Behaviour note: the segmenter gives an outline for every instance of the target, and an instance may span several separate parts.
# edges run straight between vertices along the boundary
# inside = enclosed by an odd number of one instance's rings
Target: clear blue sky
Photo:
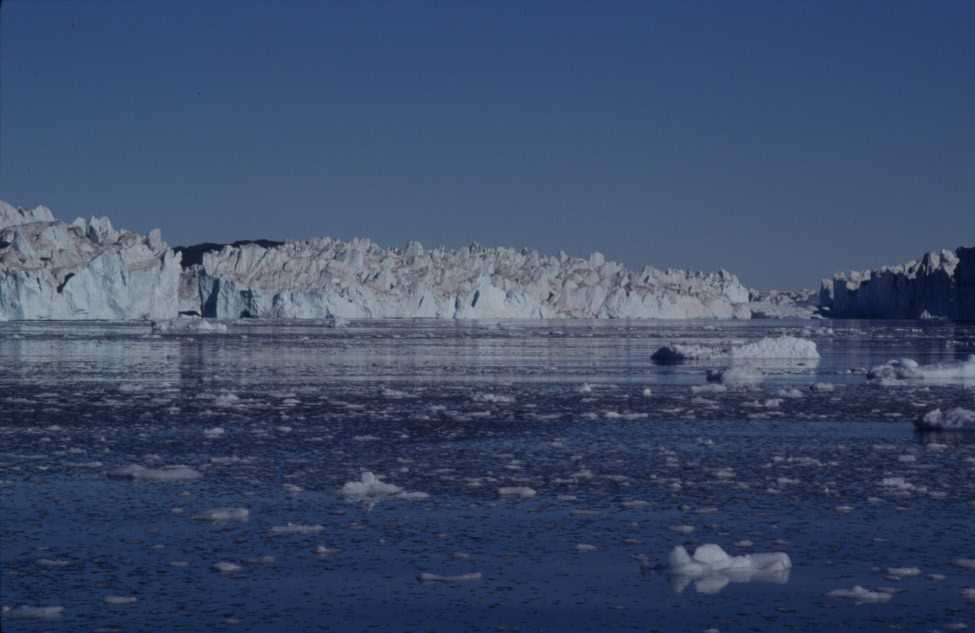
[[[0,198],[21,206],[49,205],[61,216],[108,214],[121,226],[142,230],[160,226],[170,244],[247,238],[370,237],[388,246],[416,239],[429,245],[502,244],[584,255],[595,249],[627,264],[731,269],[752,287],[811,286],[835,270],[906,261],[929,249],[975,242],[975,2],[392,2],[71,0],[4,0],[2,7],[2,115]]]

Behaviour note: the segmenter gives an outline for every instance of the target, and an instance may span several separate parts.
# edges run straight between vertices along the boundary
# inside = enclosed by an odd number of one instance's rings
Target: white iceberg
[[[748,386],[760,384],[764,379],[764,374],[757,368],[745,366],[734,366],[732,367],[707,371],[706,377],[709,382],[716,382],[731,386]]]
[[[969,355],[965,360],[951,361],[922,365],[910,358],[895,359],[869,369],[867,376],[868,380],[876,381],[882,384],[894,385],[909,381],[922,381],[937,384],[943,384],[975,382],[975,355]]]
[[[929,412],[919,419],[915,421],[915,427],[920,431],[970,430],[975,430],[975,411],[970,410],[958,407],[943,412],[940,408]]]
[[[814,341],[807,339],[789,336],[780,337],[765,337],[759,340],[737,347],[732,348],[731,355],[734,359],[762,360],[767,359],[807,359],[811,360],[820,359],[820,355]]]
[[[716,593],[731,583],[765,582],[783,584],[788,582],[792,563],[788,554],[781,552],[748,554],[732,557],[716,544],[706,544],[697,547],[692,557],[683,546],[676,546],[672,551],[669,558],[669,567],[674,591],[681,592],[693,582],[697,593]]]
[[[109,473],[109,477],[162,482],[187,481],[201,478],[202,474],[189,466],[183,465],[177,465],[163,466],[159,468],[150,468],[134,464],[114,470]]]
[[[246,508],[223,507],[225,508],[216,508],[194,515],[193,520],[215,522],[240,521],[248,521],[250,516],[250,511]]]
[[[827,597],[833,598],[850,599],[859,604],[871,603],[872,604],[889,602],[893,596],[890,592],[878,590],[878,591],[869,590],[859,585],[856,585],[849,589],[839,589],[833,590],[827,593]]]
[[[39,620],[53,620],[62,618],[64,607],[60,606],[36,607],[23,605],[9,610],[4,614],[16,619]]]

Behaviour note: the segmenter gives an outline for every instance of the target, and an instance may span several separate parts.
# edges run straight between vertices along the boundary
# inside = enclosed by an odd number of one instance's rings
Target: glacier
[[[471,247],[426,249],[415,241],[401,248],[384,248],[367,239],[339,240],[328,237],[290,242],[257,241],[170,248],[155,229],[147,235],[115,229],[107,217],[79,218],[70,223],[57,220],[46,206],[25,210],[0,201],[0,320],[39,319],[136,319],[156,321],[160,332],[209,328],[196,321],[173,321],[183,314],[216,319],[260,318],[312,319],[385,318],[428,317],[458,319],[499,318],[529,319],[546,318],[750,318],[749,290],[727,270],[709,273],[647,267],[635,272],[596,253],[587,258],[548,256],[527,249]]]
[[[68,223],[56,220],[50,210],[42,206],[30,210],[18,209],[0,200],[0,320],[27,319],[154,319],[175,316],[181,272],[180,257],[162,241],[158,228],[146,236],[123,230],[116,230],[109,219],[104,217],[80,218]]]
[[[596,253],[585,259],[565,255],[547,256],[528,249],[469,247],[452,250],[441,248],[427,250],[415,241],[399,249],[387,249],[365,239],[341,240],[322,238],[267,246],[249,242],[203,253],[201,263],[188,267],[180,287],[180,307],[186,312],[199,305],[201,316],[209,318],[364,318],[425,317],[463,319],[492,318],[534,319],[539,318],[750,318],[749,292],[734,275],[725,271],[704,273],[646,267],[637,273]]]
[[[819,305],[834,318],[902,318],[906,319],[935,318],[965,321],[975,321],[975,247],[960,247],[953,251],[946,249],[928,252],[922,258],[900,266],[884,267],[875,270],[840,273],[822,281],[819,294]]]

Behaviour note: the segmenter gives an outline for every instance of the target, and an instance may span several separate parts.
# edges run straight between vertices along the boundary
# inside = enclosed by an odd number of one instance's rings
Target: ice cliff
[[[924,255],[920,261],[912,261],[904,265],[862,272],[858,271],[838,275],[822,281],[819,299],[820,306],[829,310],[829,316],[836,318],[936,318],[970,321],[975,320],[975,248],[961,247],[954,251],[948,250],[932,251]]]
[[[206,244],[170,250],[156,229],[147,236],[114,228],[107,218],[78,219],[69,223],[57,220],[47,208],[22,209],[0,202],[0,319],[171,319],[182,313],[222,319],[251,318],[363,318],[388,317],[485,318],[750,318],[753,310],[748,290],[729,272],[705,273],[647,267],[633,271],[596,253],[587,258],[548,256],[527,249],[489,248],[473,245],[458,249],[426,249],[414,241],[402,248],[385,248],[363,238],[346,241],[326,238],[289,242],[238,242],[230,245]],[[794,313],[791,295],[762,297],[765,312]]]
[[[539,254],[535,251],[471,246],[454,250],[440,248],[428,250],[415,241],[400,249],[386,249],[362,238],[349,241],[322,238],[269,246],[253,243],[227,246],[202,253],[201,265],[188,267],[181,285],[180,306],[186,312],[198,305],[202,316],[216,318],[427,317],[450,318],[749,318],[748,291],[730,272],[704,273],[649,268],[634,272],[595,253],[587,259]]]
[[[19,319],[143,319],[175,316],[181,268],[178,256],[162,241],[158,229],[145,236],[114,228],[108,218],[77,219],[70,223],[57,221],[48,208],[18,209],[0,200],[0,320]]]

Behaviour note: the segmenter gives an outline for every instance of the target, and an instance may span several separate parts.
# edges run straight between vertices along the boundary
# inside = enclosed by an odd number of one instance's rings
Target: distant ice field
[[[911,423],[933,409],[975,408],[975,382],[963,375],[940,381],[867,379],[868,370],[899,358],[951,365],[975,353],[975,327],[935,322],[789,321],[691,322],[561,321],[535,322],[354,321],[347,323],[231,321],[226,332],[154,334],[147,323],[0,322],[0,600],[3,631],[269,631],[687,631],[962,630],[975,624],[975,432],[916,434]],[[660,365],[650,357],[665,344],[726,349],[784,336],[814,341],[820,358],[715,358]],[[715,544],[732,556],[786,552],[793,567],[765,574],[716,569],[683,576],[667,566],[673,548]]]

